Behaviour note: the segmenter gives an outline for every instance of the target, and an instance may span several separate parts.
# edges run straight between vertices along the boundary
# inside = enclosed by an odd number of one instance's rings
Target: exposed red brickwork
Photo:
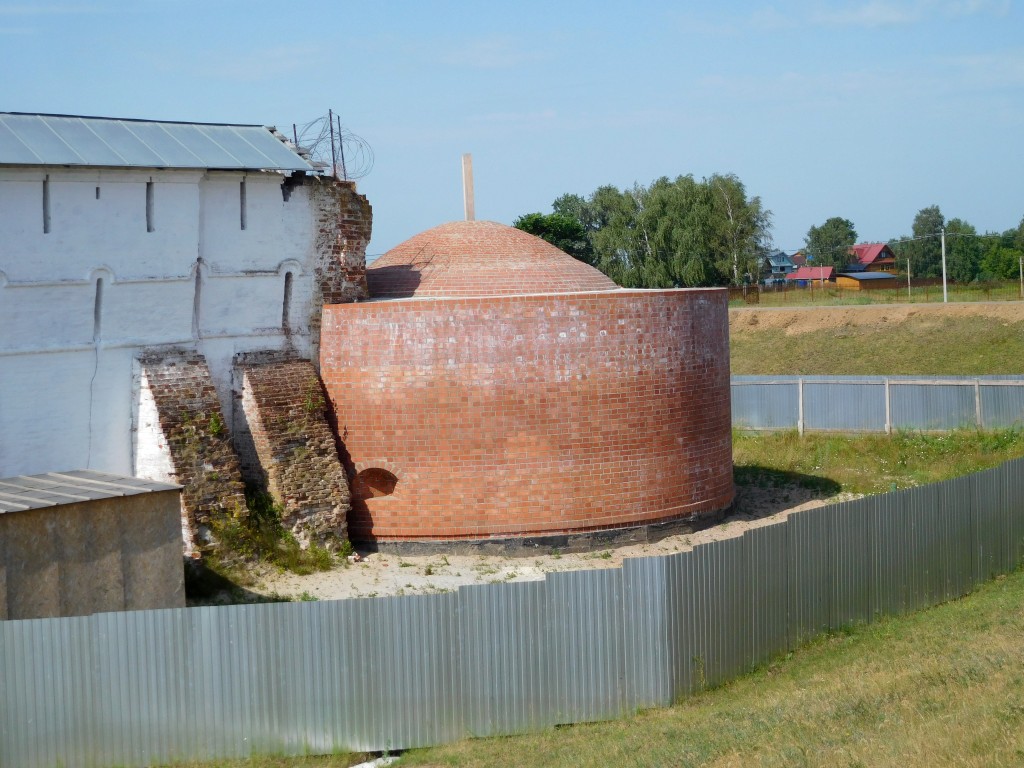
[[[503,224],[485,221],[455,221],[427,230],[402,243],[374,262],[367,272],[371,296],[375,298],[482,296],[612,290],[618,286],[604,274],[537,237]]]
[[[312,541],[330,546],[346,541],[346,518],[349,508],[349,488],[345,472],[339,460],[335,439],[325,416],[326,403],[319,377],[311,363],[305,360],[282,361],[239,366],[242,379],[242,405],[255,450],[263,470],[266,488],[283,510],[282,521],[303,544]]]
[[[194,351],[148,354],[140,359],[143,383],[152,394],[157,409],[161,439],[165,442],[173,468],[172,480],[185,487],[181,496],[184,533],[188,537],[187,550],[207,543],[211,519],[221,515],[244,513],[246,507],[239,463],[230,443],[224,417],[205,358]]]
[[[372,229],[372,209],[366,197],[357,193],[355,182],[324,179],[315,179],[311,189],[317,233],[314,276],[313,316],[309,319],[314,348],[319,338],[321,305],[345,303],[367,298],[368,294],[366,276],[365,253]]]
[[[728,342],[727,292],[714,290],[626,291],[471,299],[411,299],[325,307],[321,370],[339,434],[349,453],[354,474],[377,467],[398,478],[391,495],[380,495],[380,477],[370,489],[356,485],[348,533],[356,540],[476,538],[589,530],[663,521],[726,507],[733,500]]]

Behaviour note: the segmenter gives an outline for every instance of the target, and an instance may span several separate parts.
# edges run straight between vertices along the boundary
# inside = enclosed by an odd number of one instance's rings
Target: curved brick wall
[[[572,532],[659,522],[726,507],[733,499],[726,291],[713,289],[562,294],[471,299],[414,299],[327,306],[324,310],[321,373],[352,468],[368,479],[356,482],[348,532],[354,540],[449,539]],[[390,476],[398,478],[391,496],[386,494]]]

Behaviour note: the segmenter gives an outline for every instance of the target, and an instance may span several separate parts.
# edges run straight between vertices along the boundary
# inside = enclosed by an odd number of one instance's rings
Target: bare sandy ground
[[[377,553],[363,554],[361,562],[306,576],[270,570],[264,571],[250,590],[261,595],[324,600],[395,595],[429,594],[452,591],[463,585],[541,580],[549,572],[618,567],[625,558],[669,554],[690,549],[700,543],[738,536],[748,529],[780,522],[791,512],[851,498],[850,493],[826,498],[819,492],[796,486],[772,488],[745,486],[740,488],[734,510],[721,524],[697,533],[669,537],[655,544],[639,544],[585,553],[552,554],[523,557],[452,555],[405,556]]]
[[[900,323],[914,317],[918,321],[939,323],[949,319],[978,316],[992,318],[994,322],[1013,323],[1024,322],[1024,302],[965,302],[945,304],[937,303],[808,307],[750,308],[729,309],[730,334],[767,330],[783,329],[788,336],[816,331],[846,327],[873,326]]]

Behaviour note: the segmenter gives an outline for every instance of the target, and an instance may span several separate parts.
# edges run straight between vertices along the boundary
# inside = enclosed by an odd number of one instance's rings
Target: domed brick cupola
[[[501,223],[486,221],[454,221],[432,228],[414,236],[392,249],[368,268],[367,276],[371,298],[445,298],[611,291],[617,289],[616,283],[602,273],[538,237]]]

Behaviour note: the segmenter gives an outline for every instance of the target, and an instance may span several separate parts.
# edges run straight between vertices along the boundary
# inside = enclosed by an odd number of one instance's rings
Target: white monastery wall
[[[134,475],[133,432],[139,418],[140,380],[132,365],[142,348],[193,348],[206,356],[226,418],[232,416],[232,361],[238,352],[292,348],[301,355],[310,355],[309,321],[312,308],[316,231],[310,183],[282,191],[283,174],[243,172],[4,168],[0,176],[0,476],[86,468]]]

